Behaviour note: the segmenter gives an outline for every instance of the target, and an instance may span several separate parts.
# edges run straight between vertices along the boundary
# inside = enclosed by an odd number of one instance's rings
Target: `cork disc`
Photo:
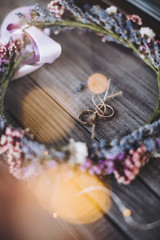
[[[102,75],[104,74],[97,73],[95,73],[91,75],[88,79],[88,86],[89,90],[96,94],[100,94],[104,92],[108,87],[108,81],[106,77],[107,76]]]

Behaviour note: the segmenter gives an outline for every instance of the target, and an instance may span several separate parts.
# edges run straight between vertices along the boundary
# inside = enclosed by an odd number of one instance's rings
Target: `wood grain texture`
[[[113,100],[109,103],[115,108],[116,113],[113,119],[109,121],[99,121],[96,127],[96,139],[105,138],[109,141],[115,137],[122,137],[147,121],[155,108],[158,95],[156,79],[154,73],[139,59],[128,49],[111,43],[105,44],[101,43],[100,38],[93,33],[82,35],[75,33],[63,33],[53,38],[62,45],[63,53],[59,59],[54,64],[45,66],[27,77],[18,80],[11,83],[6,96],[5,103],[12,118],[20,125],[24,127],[30,127],[38,140],[45,142],[53,143],[55,146],[66,143],[70,137],[83,141],[90,142],[90,127],[81,126],[78,122],[78,114],[85,109],[94,109],[91,99],[91,93],[86,89],[78,94],[75,89],[78,84],[87,79],[89,75],[95,72],[100,72],[112,79],[111,84],[111,91],[123,90],[123,96]],[[54,220],[51,221],[46,215],[46,224],[42,230],[35,231],[39,239],[43,239],[43,229],[47,229],[51,226],[54,230],[50,232],[48,239],[52,238],[56,239],[91,239],[95,240],[106,239],[112,240],[117,239],[149,239],[159,240],[159,236],[160,228],[145,232],[136,230],[128,226],[124,221],[116,206],[113,204],[111,209],[105,217],[93,224],[78,226],[71,225],[63,221],[60,223]],[[119,186],[112,177],[112,190],[117,193],[132,212],[134,218],[140,222],[150,222],[156,220],[160,217],[160,197],[159,182],[160,171],[159,164],[157,159],[153,159],[142,170],[139,176],[130,186]],[[6,13],[16,7],[25,5],[25,1],[12,0],[7,0],[2,2],[0,20],[2,20]],[[12,177],[7,173],[7,169],[2,165],[0,169],[1,185],[11,189],[9,182],[5,185],[6,177],[12,182]],[[13,231],[18,240],[21,236],[17,229],[19,228],[22,217],[20,215],[17,219],[17,227]],[[37,240],[32,234],[26,236],[26,240]],[[36,1],[28,0],[27,5],[34,3]],[[1,192],[0,197],[6,198],[4,192]],[[12,188],[19,185],[15,180]],[[44,5],[48,1],[39,1]],[[4,211],[7,227],[7,216]],[[9,217],[11,213],[9,207],[8,211]],[[18,193],[12,194],[16,198]],[[10,225],[14,219],[14,218],[10,220]],[[127,7],[123,9],[127,12]]]

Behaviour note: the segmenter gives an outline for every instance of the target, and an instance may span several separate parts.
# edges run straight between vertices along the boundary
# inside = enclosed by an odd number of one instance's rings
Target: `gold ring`
[[[96,112],[91,110],[83,110],[79,115],[78,120],[79,118],[79,122],[85,125],[88,124],[93,125],[94,121],[95,123],[96,117]]]
[[[97,110],[96,108],[97,115],[100,119],[104,119],[111,118],[114,114],[115,112],[113,108],[109,105],[105,104],[105,108],[103,104],[99,104]]]

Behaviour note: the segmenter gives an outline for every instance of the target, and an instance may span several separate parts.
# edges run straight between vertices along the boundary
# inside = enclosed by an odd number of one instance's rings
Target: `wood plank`
[[[34,93],[34,88],[38,88],[37,86],[33,84],[32,80],[26,77],[23,82],[20,82],[21,80],[12,83],[9,88],[7,97],[6,98],[6,103],[8,104],[9,110],[14,116],[20,120],[21,119],[19,112],[22,107],[19,107],[18,106],[19,98],[20,94],[22,97],[23,95],[21,103],[19,103],[19,106],[21,105],[23,106],[23,101],[26,101],[26,97],[28,92],[33,92],[29,97],[27,101],[28,106],[31,102],[32,103],[34,109],[34,105],[36,101],[37,103],[37,95],[38,94]],[[131,198],[130,194],[133,193],[133,204],[132,208],[133,212],[137,209],[142,208],[140,203],[135,201],[134,197],[137,196],[137,192],[141,189],[142,196],[148,196],[149,192],[138,180],[135,184],[135,186],[140,186],[138,190],[138,187],[137,187],[136,192],[135,192],[134,188],[125,187],[123,191],[124,191],[124,195],[127,196],[127,199],[131,199]],[[140,240],[142,235],[138,232],[138,233],[133,230],[131,231],[128,227],[123,221],[119,213],[120,212],[115,212],[114,213],[115,209],[113,206],[113,210],[109,213],[110,218],[112,218],[116,223],[121,228],[126,232],[131,239],[135,237],[139,238]],[[47,94],[41,93],[46,91],[46,89],[53,92],[56,92],[56,87],[57,81],[51,83],[54,85],[52,90],[51,85],[49,85],[43,81],[43,85],[42,89],[40,89],[38,101],[39,103],[39,99],[42,99],[45,103],[45,98],[49,99],[47,98],[50,97],[45,95]],[[159,212],[159,202],[156,197],[152,194],[150,192],[151,196],[151,197],[146,199],[145,202],[145,206],[150,206],[152,205],[152,201],[156,203],[154,208],[152,208],[152,213],[155,218],[154,214]],[[25,117],[25,121],[29,121],[26,123],[32,122],[34,118],[33,115],[28,113]],[[145,214],[148,207],[144,209],[143,210],[143,214],[142,216],[138,215],[139,218],[142,223],[146,218]],[[118,195],[121,188],[123,189],[123,186],[116,185],[114,191],[118,193]],[[34,80],[34,81],[38,82],[42,73],[39,76],[37,71],[37,75],[33,74],[31,75],[35,75]],[[44,108],[40,108],[40,111],[39,117],[42,115],[41,111],[45,111],[44,110],[48,104],[49,103],[47,103]],[[155,234],[155,240],[156,238],[156,231],[155,231],[149,235],[148,233],[148,240],[152,234]],[[48,113],[44,114],[49,118],[52,116]],[[62,94],[63,96],[68,93],[69,88],[67,88],[67,92]],[[41,100],[41,103],[40,107],[43,105]],[[33,108],[29,107],[30,111]],[[67,97],[64,101],[66,104],[66,101]],[[49,77],[47,77],[47,80],[49,80]],[[51,92],[47,92],[48,95]],[[65,78],[63,81],[66,82]],[[60,99],[62,102],[62,98],[60,98]],[[26,112],[27,109],[23,111]],[[62,104],[61,102],[58,104]],[[142,198],[138,198],[138,200],[140,199]],[[115,182],[114,180],[113,183]],[[118,219],[117,221],[115,220]]]
[[[55,38],[57,40],[62,44],[63,54],[53,65],[48,65],[31,75],[32,78],[36,79],[36,83],[43,88],[44,86],[48,87],[49,93],[52,96],[70,113],[77,119],[80,112],[85,109],[94,109],[94,106],[91,100],[91,94],[88,89],[78,94],[75,89],[77,84],[87,79],[89,75],[95,72],[100,72],[105,74],[108,78],[112,77],[111,87],[111,91],[118,91],[122,89],[124,96],[112,100],[111,105],[115,108],[116,114],[112,121],[100,121],[96,129],[96,137],[100,134],[108,140],[110,140],[117,135],[121,137],[135,129],[141,124],[144,124],[149,118],[155,107],[158,95],[156,87],[157,85],[155,77],[152,71],[126,49],[109,44],[104,45],[93,35],[79,36],[72,34],[63,34]],[[57,91],[71,98],[72,104],[68,104],[63,96],[55,92]],[[44,73],[47,78],[44,83]],[[145,72],[149,76],[146,80]],[[100,131],[105,128],[108,131]],[[127,63],[123,60],[127,58]],[[141,71],[140,75],[138,75],[138,71]],[[153,87],[150,86],[153,81]],[[127,73],[126,69],[130,69]],[[79,100],[83,97],[82,101]]]
[[[112,121],[99,123],[96,130],[96,138],[106,137],[109,140],[117,135],[122,136],[136,128],[147,120],[155,105],[157,96],[156,87],[156,82],[152,72],[139,60],[134,57],[128,50],[117,47],[112,44],[106,45],[107,49],[104,52],[104,46],[94,35],[80,36],[65,33],[55,38],[62,43],[63,49],[63,55],[54,65],[50,66],[47,65],[42,69],[31,75],[31,80],[25,77],[26,82],[21,83],[20,80],[11,85],[5,102],[8,103],[9,111],[22,123],[26,126],[30,123],[31,128],[39,138],[44,141],[52,141],[51,138],[54,133],[49,132],[44,137],[44,132],[40,132],[40,123],[38,117],[41,118],[42,112],[45,112],[47,106],[53,109],[58,107],[58,113],[62,107],[65,111],[64,116],[67,117],[66,110],[70,114],[72,119],[77,117],[80,111],[87,107],[92,107],[90,93],[86,90],[78,95],[75,90],[76,85],[87,78],[94,71],[99,71],[112,78],[111,90],[124,90],[124,97],[116,99],[112,102],[116,109],[116,116]],[[159,210],[159,201],[155,195],[151,192],[137,179],[128,187],[118,186],[113,179],[113,189],[123,200],[132,211],[134,215],[140,222],[153,220],[158,217]],[[130,228],[125,223],[114,205],[108,214],[115,224],[131,239],[142,239],[145,235],[145,239],[158,239],[159,228],[148,232],[140,232]],[[89,141],[86,133],[81,129],[84,129],[76,124],[76,127],[73,133],[69,133],[67,137],[72,135],[78,139]],[[42,116],[43,121],[47,116],[48,120],[47,127],[52,130],[53,118],[56,122],[56,118],[49,108],[45,116]],[[105,237],[111,239],[119,239],[114,227],[109,225],[107,229],[109,228],[111,232]],[[25,122],[21,122],[19,111],[27,114],[24,118]],[[155,180],[154,184],[158,186],[159,182]],[[23,99],[20,104],[19,95]],[[61,115],[58,124],[62,121]],[[66,139],[61,139],[61,144]],[[26,102],[24,106],[23,111],[23,103]],[[152,175],[149,169],[150,177]],[[39,100],[43,99],[43,103]],[[37,93],[33,91],[36,89]],[[148,209],[150,205],[152,208]],[[106,235],[107,233],[104,229]]]
[[[159,30],[159,26],[158,22],[154,20],[149,16],[145,14],[137,8],[132,5],[125,2],[123,2],[115,0],[101,0],[108,5],[116,5],[120,11],[130,14],[138,14],[142,19],[145,26],[149,26],[150,27],[155,31],[157,36],[160,37]],[[152,159],[141,171],[140,177],[141,176],[142,176],[142,180],[152,189],[154,189],[154,192],[159,196],[160,196],[159,185],[159,173],[160,171],[159,166],[156,162],[160,159]],[[154,103],[149,103],[153,105],[156,103],[158,90],[157,84],[154,79],[156,78],[155,74],[153,73],[151,69],[149,70],[154,77],[153,81],[150,76],[145,73],[145,69],[140,63],[140,68],[134,71],[132,71],[132,79],[138,78],[136,80],[136,81],[140,81],[140,84],[144,84],[146,95],[152,98],[150,95],[151,91],[154,95],[155,93]],[[142,75],[146,75],[146,79],[147,78],[152,80],[149,83],[145,78],[142,82],[142,79],[138,77],[140,76],[139,75],[144,76]],[[140,90],[141,95],[144,91],[141,87],[140,85],[136,88]],[[124,69],[125,73],[125,66],[123,70],[121,68],[121,73],[122,73]],[[138,63],[142,60],[138,59]],[[152,5],[152,1],[147,1],[150,2]],[[156,3],[158,7],[158,2],[156,2]],[[130,68],[130,65],[128,65],[128,68]],[[129,70],[128,74],[131,74]],[[147,89],[150,92],[146,92]],[[127,61],[128,63],[128,59],[127,57]],[[136,99],[138,99],[137,97],[136,95]],[[145,111],[145,109],[142,110]]]
[[[140,177],[144,182],[147,186],[149,186],[156,195],[160,198],[160,188],[159,184],[160,180],[160,169],[159,158],[152,158],[147,164],[144,168],[143,167],[140,173]]]
[[[75,89],[77,84],[87,79],[90,74],[94,72],[101,72],[113,79],[111,83],[111,90],[115,91],[123,90],[123,96],[112,101],[112,106],[116,109],[116,114],[112,121],[102,122],[104,121],[99,122],[96,129],[96,138],[104,138],[110,140],[117,136],[120,137],[125,135],[137,128],[148,120],[154,110],[158,97],[157,84],[155,74],[139,59],[132,54],[130,50],[124,48],[113,44],[106,44],[105,46],[99,42],[97,38],[92,35],[82,36],[77,36],[76,34],[70,35],[68,33],[55,38],[62,44],[63,54],[52,66],[47,65],[32,75],[31,78],[36,78],[36,82],[42,87],[47,85],[49,90],[49,94],[77,119],[78,114],[84,109],[93,109],[93,105],[91,101],[91,94],[87,89],[81,93],[76,93]],[[56,93],[56,89],[66,95],[70,96],[74,99],[71,107],[66,101]],[[156,177],[154,174],[154,179],[157,179],[156,187],[154,181],[153,188],[159,196],[159,184],[158,177],[159,175],[158,169],[155,165]],[[145,182],[151,186],[151,182],[147,176],[152,176],[153,168],[151,171],[147,166],[143,168],[146,173],[146,178]],[[83,51],[80,51],[78,56],[78,47],[82,48],[83,44]],[[43,83],[43,75],[47,76],[47,80]],[[87,47],[91,46],[87,53]],[[71,49],[75,51],[69,53]],[[90,127],[86,129],[90,132]],[[107,49],[105,54],[104,47]],[[69,60],[67,56],[71,56]],[[69,83],[73,80],[73,84]],[[81,95],[83,99],[80,101]]]
[[[132,60],[136,57],[132,56],[131,66],[135,67],[133,68],[135,69],[131,70],[133,73],[127,74],[132,78],[127,81],[134,81],[132,80],[133,76],[134,78],[135,83],[130,82],[129,83],[133,89],[133,95],[136,90],[135,88],[134,90],[134,83],[138,84],[137,90],[138,89],[140,89],[144,95],[145,96],[141,95],[145,98],[142,102],[142,104],[141,108],[143,109],[143,102],[147,102],[146,97],[145,95],[149,96],[148,95],[150,94],[151,99],[153,98],[155,101],[156,103],[155,96],[157,95],[156,90],[156,84],[154,84],[153,88],[151,88],[151,84],[150,79],[152,78],[154,83],[154,81],[155,81],[153,73],[144,65],[145,70],[143,70],[143,74],[140,76],[143,78],[142,81],[135,82],[138,77],[139,76],[133,75],[133,74],[138,67],[139,71],[141,62],[137,59],[135,60],[138,60],[138,64],[134,61],[132,64]],[[67,66],[69,68],[68,72],[69,76],[68,78],[71,79],[71,73],[72,75],[72,79],[74,79],[76,82],[76,73],[73,78],[74,70],[76,69],[77,72],[78,70],[78,63],[75,64],[75,68],[74,66],[73,68],[73,63],[71,64],[71,60],[67,61],[65,57],[63,64],[62,62],[63,67],[65,67],[66,63],[66,62],[71,65],[71,67]],[[51,77],[54,79],[55,78],[53,77],[58,78],[57,74],[58,66],[58,61],[60,61],[63,57],[62,55],[61,59],[56,62],[54,67],[53,66],[53,71],[51,68],[52,73]],[[134,121],[140,121],[142,122],[137,122],[137,126],[144,121],[146,116],[145,117],[142,115],[143,111],[142,109],[141,111],[141,115],[143,118],[142,120],[137,118],[136,111],[137,110],[138,111],[137,107],[134,108],[136,108],[134,114],[135,118]],[[85,58],[84,58],[80,61],[85,64],[80,64],[81,68],[86,67],[87,62],[89,62],[87,58],[86,53]],[[66,83],[66,79],[65,78],[63,85],[63,86],[66,85],[66,90],[64,90],[67,95],[67,92],[70,96],[69,91],[69,87],[71,84],[67,83],[69,82]],[[61,89],[61,91],[63,90],[60,85],[60,83],[55,80],[54,83],[54,89]],[[154,102],[149,103],[151,100],[148,98],[148,101],[146,105],[145,113],[145,115],[147,111],[152,111],[152,109],[147,109],[148,105],[150,106]],[[146,78],[147,82],[146,85],[144,82],[145,78],[144,74],[145,74],[146,70],[148,75],[150,74],[150,76],[147,80]],[[39,76],[38,80],[35,81],[38,82],[39,85],[40,78],[42,75],[42,69],[38,72],[40,72],[40,76],[37,72],[35,76]],[[83,96],[83,100],[85,103],[86,106],[87,99],[88,97],[87,95],[85,100],[84,97],[85,92],[81,93]],[[78,101],[77,102],[75,108],[72,113],[74,117],[77,109]],[[61,99],[58,100],[63,107],[65,103],[66,102]],[[47,78],[49,82],[50,70],[50,66],[46,66],[48,70],[49,74],[49,76]],[[62,70],[60,73],[61,74],[61,78],[59,75],[59,79],[62,81],[63,81],[62,77],[64,77],[63,74]],[[72,96],[74,96],[74,88],[71,86],[72,87],[71,91],[73,91]],[[110,133],[111,132],[107,131],[109,132],[104,132],[102,133],[106,135]],[[130,100],[130,103],[132,107],[132,102],[133,96],[132,97]],[[80,68],[80,73],[77,75],[81,76],[82,73],[81,72],[82,70]],[[157,180],[157,191],[158,189],[159,183]],[[123,69],[124,73],[125,74],[126,74],[125,69],[124,70],[122,66],[121,69]],[[97,137],[100,137],[100,131],[97,135]],[[65,68],[64,73],[65,74],[67,70],[67,68]],[[80,102],[79,106],[80,105],[85,104],[82,102]],[[72,49],[74,49],[73,45],[73,41],[71,44],[72,45]],[[52,83],[48,83],[47,85],[51,86]],[[129,126],[134,127],[133,123]],[[73,58],[73,61],[75,63],[75,59],[77,58]],[[143,193],[146,196],[147,193],[144,193],[145,191],[145,189]],[[127,57],[127,63],[129,60],[127,55]],[[135,204],[134,209],[136,209],[137,205],[136,206]],[[53,88],[48,88],[51,90],[50,95],[52,91],[51,89]],[[140,93],[139,92],[136,96],[140,95]],[[118,187],[117,192],[119,192],[119,188]],[[69,55],[73,56],[75,55],[71,54]],[[146,92],[143,91],[147,91],[147,94],[144,93]],[[65,104],[65,108],[67,109],[67,107]],[[70,111],[70,108],[68,108],[68,111]],[[126,119],[128,120],[128,118],[126,115]],[[87,42],[85,38],[85,43]],[[77,55],[75,56],[79,59]],[[152,95],[153,93],[154,91],[154,96]],[[128,95],[130,98],[130,93]],[[132,117],[132,122],[133,120],[133,115]],[[56,69],[56,73],[55,74],[55,69]],[[151,92],[150,89],[151,89],[153,90]],[[112,48],[112,52],[114,51]],[[107,65],[108,67],[108,63],[107,61]],[[126,107],[128,103],[129,102],[127,102]],[[86,48],[85,51],[83,52],[86,52]],[[68,42],[70,42],[69,39]],[[121,54],[123,54],[122,51]],[[124,57],[123,57],[124,59],[126,58]],[[55,98],[57,97],[55,96],[54,96]],[[136,101],[136,99],[133,100]],[[81,108],[81,106],[78,107]],[[128,110],[127,108],[126,112]],[[125,127],[128,128],[128,126]],[[112,135],[115,136],[115,134]],[[151,203],[150,203],[151,205],[153,204]],[[159,210],[159,209],[160,208],[156,209]],[[75,41],[76,42],[77,38]],[[82,52],[81,55],[82,57]],[[121,66],[121,61],[120,64]],[[136,64],[138,65],[137,67]],[[58,83],[58,88],[57,86]],[[127,85],[126,88],[128,87]],[[126,192],[128,191],[127,189]],[[159,203],[158,206],[159,208]]]
[[[90,137],[88,133],[78,124],[75,121],[73,122],[73,118],[69,115],[55,103],[53,99],[45,93],[45,89],[38,88],[29,77],[25,77],[23,82],[19,81],[18,80],[10,84],[7,94],[6,98],[6,102],[9,111],[15,119],[25,126],[29,126],[40,140],[44,142],[50,142],[54,140],[55,145],[63,144],[67,142],[69,137],[71,136],[75,139],[82,141],[87,138],[90,142]],[[74,239],[80,239],[81,234],[83,236],[82,239],[97,239],[96,236],[100,239],[105,239],[109,236],[111,240],[119,237],[119,239],[125,239],[124,235],[112,225],[108,219],[102,218],[97,223],[91,224],[87,227],[83,226],[72,226],[63,221],[60,223],[63,227],[64,231],[68,232],[72,235],[73,233],[79,236],[78,238],[73,238]],[[57,230],[56,233],[57,238],[64,239],[68,238],[63,234]],[[62,137],[60,133],[59,135],[59,130],[61,133],[62,125],[65,129],[66,135]],[[59,229],[61,227],[56,225],[53,221],[53,228]],[[56,142],[55,135],[61,136],[58,142],[57,140]],[[98,223],[99,228],[95,232],[94,230]],[[55,109],[57,113],[59,110],[61,114],[54,114]],[[42,126],[45,125],[47,119],[47,124],[43,130]],[[21,101],[18,99],[21,95]],[[66,121],[67,121],[67,125],[64,127]],[[55,117],[57,121],[53,121]],[[60,119],[57,119],[58,115]],[[55,126],[56,122],[58,124]],[[72,237],[70,235],[70,240]],[[73,123],[71,126],[70,123]],[[100,236],[99,231],[101,234]]]
[[[126,1],[130,3],[134,6],[145,12],[146,14],[153,18],[160,23],[160,14],[159,10],[160,8],[160,4],[158,0],[146,0],[148,1],[143,0],[140,2],[136,0],[134,2],[130,0],[128,0]]]
[[[117,193],[117,194],[121,199],[127,208],[131,209],[131,212],[134,219],[135,220],[140,223],[149,223],[153,221],[155,221],[159,219],[160,207],[160,203],[158,198],[145,186],[140,182],[138,178],[132,182],[129,186],[125,186],[119,185],[113,181],[112,180],[113,188],[112,186],[113,191]],[[133,239],[138,239],[140,240],[144,238],[149,240],[152,239],[156,239],[158,240],[159,238],[160,227],[147,231],[138,230],[128,226],[122,219],[122,216],[119,215],[119,210],[117,213],[117,208],[113,204],[111,210],[112,214],[113,215],[109,217],[117,216],[113,220],[118,224],[120,224],[120,227],[126,231]],[[154,208],[155,204],[158,205]]]
[[[88,133],[84,131],[82,126],[78,125],[72,117],[68,114],[49,96],[45,93],[46,89],[42,89],[33,83],[31,79],[26,76],[23,80],[23,84],[20,79],[11,83],[6,96],[6,101],[5,103],[8,107],[10,112],[22,126],[26,127],[27,125],[31,129],[38,140],[44,142],[49,143],[54,142],[55,145],[63,145],[72,137],[78,141],[78,139],[82,141],[87,138],[90,143],[90,137]],[[77,132],[79,133],[77,137]]]

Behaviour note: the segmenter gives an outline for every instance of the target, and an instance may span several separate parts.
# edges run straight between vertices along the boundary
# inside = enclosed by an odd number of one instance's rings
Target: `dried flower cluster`
[[[108,145],[105,140],[101,140],[100,143],[94,143],[89,147],[84,143],[71,141],[64,151],[58,152],[51,148],[49,148],[32,140],[29,133],[20,129],[16,129],[12,127],[5,127],[4,119],[0,118],[2,128],[5,131],[1,138],[0,144],[1,148],[1,153],[7,153],[7,161],[10,171],[16,178],[25,180],[36,175],[49,168],[56,168],[59,163],[67,162],[73,166],[78,165],[83,171],[87,171],[91,174],[102,175],[111,174],[113,173],[118,182],[124,184],[129,184],[136,176],[143,165],[148,162],[149,158],[156,152],[160,153],[160,138],[151,139],[160,133],[160,120],[150,125],[142,127],[136,131],[120,140],[115,139]]]
[[[1,153],[6,152],[7,154],[7,160],[9,167],[10,172],[14,175],[17,176],[17,170],[21,167],[22,163],[22,152],[21,148],[20,141],[23,137],[24,135],[24,131],[22,130],[18,130],[13,128],[7,127],[5,133],[5,135],[2,135],[0,145],[1,143]]]
[[[48,7],[48,10],[55,15],[56,18],[60,18],[64,13],[65,6],[64,8],[64,6],[60,4],[59,0],[54,0],[50,2],[47,7]]]
[[[5,73],[7,66],[8,65],[10,61],[14,54],[15,55],[16,55],[20,49],[24,46],[24,42],[20,40],[15,40],[15,41],[11,39],[7,44],[0,43],[0,76],[1,76]]]
[[[146,163],[147,163],[151,156],[156,152],[160,153],[160,138],[151,139],[153,137],[160,134],[160,120],[150,125],[145,125],[144,127],[140,127],[137,131],[135,131],[130,135],[123,138],[119,141],[118,139],[114,139],[111,143],[111,147],[107,146],[106,142],[102,139],[99,144],[95,143],[92,144],[89,149],[89,155],[85,163],[80,167],[84,170],[88,170],[91,174],[102,175],[110,174],[114,173],[115,177],[119,183],[125,184],[129,184],[136,176],[139,172],[140,168]]]

